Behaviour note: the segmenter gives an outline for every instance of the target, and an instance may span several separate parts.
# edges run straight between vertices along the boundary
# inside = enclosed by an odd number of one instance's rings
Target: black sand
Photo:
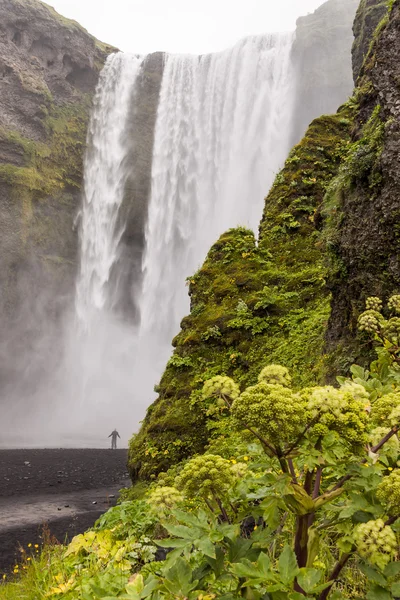
[[[114,505],[120,488],[130,484],[126,468],[127,450],[66,449],[28,450],[0,450],[0,574],[9,571],[18,560],[18,545],[27,548],[28,543],[41,544],[43,524],[47,523],[51,533],[60,541],[64,541],[92,526],[96,519],[110,506]]]

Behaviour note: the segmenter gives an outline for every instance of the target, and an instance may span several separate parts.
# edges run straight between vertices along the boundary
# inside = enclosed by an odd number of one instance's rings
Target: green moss
[[[37,142],[23,137],[17,132],[0,129],[0,139],[5,140],[20,150],[24,158],[25,166],[19,166],[8,164],[0,164],[0,179],[11,186],[15,197],[25,196],[28,191],[32,200],[43,200],[48,196],[57,194],[68,186],[79,188],[82,180],[83,158],[90,104],[90,98],[85,96],[81,103],[62,107],[53,106],[48,110],[44,123],[48,134],[46,143]]]
[[[293,150],[266,199],[258,244],[252,231],[241,227],[227,231],[211,248],[201,269],[188,280],[192,313],[183,319],[180,332],[173,341],[175,351],[157,387],[159,397],[149,409],[140,432],[130,441],[129,468],[133,479],[150,477],[204,448],[208,440],[208,429],[204,416],[198,414],[196,403],[191,401],[207,379],[215,375],[226,375],[235,379],[243,389],[256,382],[259,373],[265,364],[278,362],[291,368],[296,386],[312,384],[321,379],[324,362],[322,356],[324,333],[329,315],[329,292],[325,285],[327,271],[324,246],[316,229],[324,195],[333,177],[337,174],[340,162],[347,153],[354,108],[350,103],[342,108],[337,115],[321,117],[312,123],[304,139]]]

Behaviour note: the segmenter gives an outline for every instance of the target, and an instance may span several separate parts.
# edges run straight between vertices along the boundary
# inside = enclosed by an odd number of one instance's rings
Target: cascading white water
[[[129,141],[126,136],[126,125],[130,108],[134,101],[135,83],[141,67],[142,59],[133,55],[118,53],[109,56],[100,77],[96,92],[88,134],[88,145],[84,165],[84,189],[80,237],[81,244],[80,259],[80,273],[77,284],[76,307],[78,318],[87,326],[94,313],[112,308],[113,290],[108,286],[111,270],[117,259],[120,239],[125,225],[119,221],[119,210],[123,200],[126,180],[129,173],[129,167],[126,162]]]
[[[295,78],[291,68],[290,53],[294,34],[272,34],[247,38],[228,51],[200,57],[181,55],[168,57],[164,73],[156,127],[152,173],[152,191],[146,236],[147,243],[144,262],[144,280],[141,298],[141,339],[154,339],[153,356],[160,356],[160,369],[170,353],[171,337],[177,333],[180,319],[188,312],[188,298],[184,280],[200,266],[210,246],[222,232],[231,227],[243,225],[256,229],[261,217],[264,198],[289,149]]]

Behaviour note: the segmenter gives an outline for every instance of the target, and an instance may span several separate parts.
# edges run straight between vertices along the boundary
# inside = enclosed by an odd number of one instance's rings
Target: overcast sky
[[[143,54],[159,50],[177,53],[193,53],[197,54],[222,50],[232,45],[241,38],[247,35],[267,32],[286,31],[294,29],[297,17],[313,11],[325,0],[46,0],[62,15],[76,20],[98,38],[119,48],[124,51]]]

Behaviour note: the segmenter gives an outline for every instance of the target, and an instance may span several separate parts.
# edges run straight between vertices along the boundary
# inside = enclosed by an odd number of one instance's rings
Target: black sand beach
[[[26,548],[28,544],[40,544],[43,526],[46,522],[51,532],[60,542],[68,539],[90,527],[103,512],[116,503],[119,489],[129,485],[129,479],[126,468],[127,450],[81,449],[22,449],[20,450],[0,450],[0,574],[10,570],[20,555],[18,549],[19,545]]]

